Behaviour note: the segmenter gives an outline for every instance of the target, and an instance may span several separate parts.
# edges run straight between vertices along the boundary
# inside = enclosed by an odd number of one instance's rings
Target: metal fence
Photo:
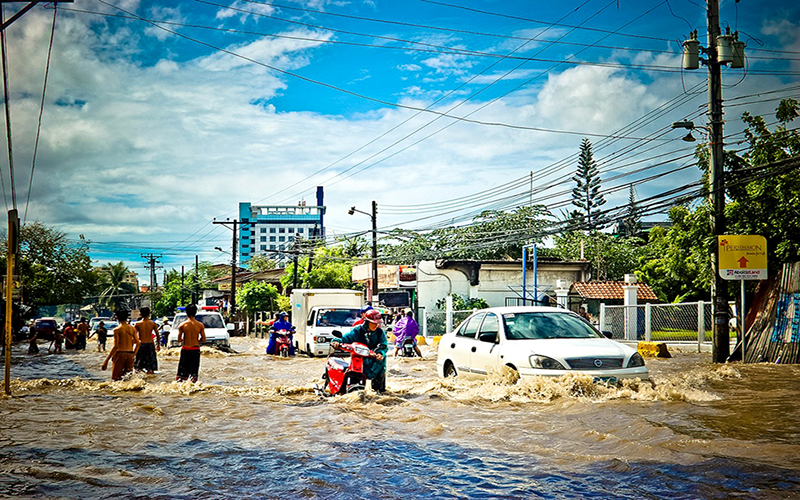
[[[428,311],[421,307],[421,317],[422,321],[420,325],[421,334],[427,337],[431,337],[444,335],[447,331],[447,311]],[[453,310],[451,328],[455,328],[470,315],[475,311],[473,310]]]
[[[646,304],[634,306],[614,306],[601,304],[598,328],[602,331],[611,333],[611,338],[632,341],[640,340],[664,342],[696,342],[700,344],[712,341],[712,308],[710,303],[701,301],[697,302],[672,304]]]

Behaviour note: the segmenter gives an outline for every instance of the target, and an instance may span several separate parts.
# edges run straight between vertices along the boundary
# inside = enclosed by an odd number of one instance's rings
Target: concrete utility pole
[[[5,376],[4,387],[6,395],[11,395],[10,386],[10,356],[13,324],[12,320],[13,312],[13,303],[14,289],[18,290],[19,280],[14,278],[15,265],[19,254],[19,220],[16,201],[16,194],[13,163],[13,151],[11,139],[11,124],[9,108],[9,94],[7,86],[7,79],[4,80],[5,111],[8,149],[9,153],[9,172],[12,196],[12,209],[8,211],[8,236],[6,280],[5,295],[6,300],[5,315],[5,332],[4,352]],[[0,32],[3,48],[3,71],[7,75],[7,69],[5,53],[5,31],[9,26],[39,3],[39,1],[30,1],[7,20],[1,19]],[[0,3],[25,3],[25,0],[3,0]],[[60,3],[72,3],[74,0],[54,0],[55,8]]]
[[[719,22],[719,0],[707,0],[707,25],[708,83],[710,142],[710,175],[711,193],[713,205],[712,228],[714,239],[712,254],[712,268],[714,280],[712,288],[713,314],[714,319],[712,357],[713,362],[724,363],[730,355],[729,322],[727,283],[719,274],[718,236],[726,234],[725,212],[725,184],[724,180],[723,117],[721,74],[717,46],[717,40],[721,33]]]
[[[156,269],[164,268],[162,266],[158,266],[158,260],[162,258],[162,255],[156,255],[151,253],[149,254],[141,254],[141,258],[145,259],[148,262],[146,267],[150,270],[150,292],[154,293],[157,286],[156,273]]]
[[[231,275],[230,306],[230,316],[231,318],[235,317],[236,309],[236,276],[238,268],[236,263],[237,253],[237,226],[243,224],[249,224],[249,220],[236,220],[216,221],[216,220],[212,223],[222,225],[228,228],[227,224],[231,224],[232,234],[231,269]]]
[[[352,215],[356,212],[358,212],[371,217],[372,227],[372,285],[371,289],[373,302],[377,300],[378,292],[378,265],[377,242],[377,202],[373,200],[372,203],[372,212],[368,213],[357,209],[354,205],[348,210],[348,214]]]

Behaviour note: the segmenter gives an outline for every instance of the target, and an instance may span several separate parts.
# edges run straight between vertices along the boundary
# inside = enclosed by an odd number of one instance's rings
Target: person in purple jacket
[[[395,336],[395,349],[394,356],[396,357],[403,343],[407,339],[411,339],[416,353],[420,357],[422,357],[421,351],[418,347],[416,338],[419,333],[419,326],[413,317],[413,312],[410,308],[407,309],[404,317],[395,324],[393,332]]]

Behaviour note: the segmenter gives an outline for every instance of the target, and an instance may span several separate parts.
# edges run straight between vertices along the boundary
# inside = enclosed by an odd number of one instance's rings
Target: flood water
[[[366,499],[447,498],[689,498],[800,498],[800,366],[767,365],[712,365],[708,354],[676,353],[673,359],[647,360],[654,383],[631,383],[619,388],[593,384],[590,378],[538,379],[515,383],[503,372],[479,382],[437,378],[434,348],[422,347],[426,359],[390,359],[386,396],[371,392],[324,399],[313,393],[325,362],[323,358],[276,358],[264,355],[266,340],[236,337],[231,342],[238,355],[203,350],[198,384],[173,382],[179,354],[175,349],[159,353],[160,373],[114,382],[99,368],[106,354],[91,351],[54,354],[25,355],[23,343],[13,348],[12,397],[0,398],[0,497],[33,498],[362,498]]]

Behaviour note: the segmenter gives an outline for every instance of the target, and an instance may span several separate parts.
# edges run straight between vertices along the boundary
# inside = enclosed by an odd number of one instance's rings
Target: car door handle
[[[471,349],[471,350],[473,353],[476,352],[476,348],[474,345]]]

